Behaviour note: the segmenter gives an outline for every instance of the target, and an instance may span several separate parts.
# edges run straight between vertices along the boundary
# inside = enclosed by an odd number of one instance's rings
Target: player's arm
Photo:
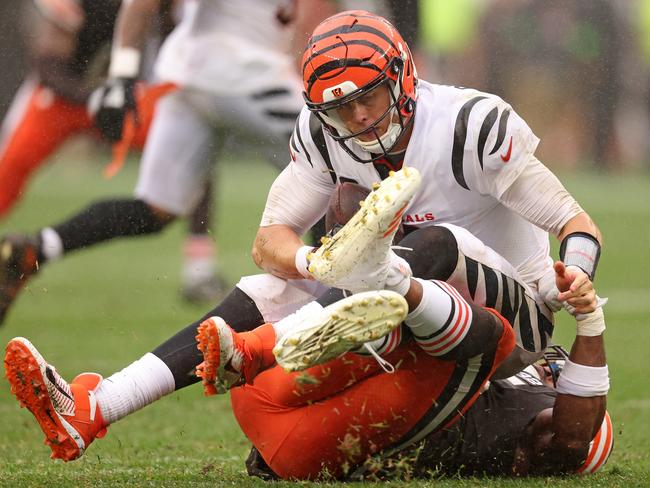
[[[56,9],[50,1],[36,0],[37,12],[30,21],[34,33],[30,37],[30,43],[31,64],[37,75],[41,84],[51,89],[58,95],[74,103],[85,103],[91,91],[85,84],[82,77],[72,69],[71,63],[78,41],[77,36],[85,21],[85,14],[75,1],[61,2],[66,8]]]
[[[320,189],[313,187],[306,182],[307,175],[299,169],[295,162],[286,167],[276,179],[270,189],[260,227],[253,246],[252,255],[257,266],[269,273],[285,279],[297,279],[310,277],[307,271],[307,254],[311,251],[311,247],[305,245],[300,236],[315,224],[324,213],[330,196],[326,189]]]
[[[567,268],[564,273],[556,277],[558,288],[561,284],[568,283],[567,290],[556,296],[558,300],[565,301],[580,313],[588,313],[596,309],[597,303],[596,296],[591,285],[599,259],[602,239],[600,231],[588,214],[584,211],[553,173],[532,155],[522,171],[499,197],[501,202],[534,224],[556,236],[561,244],[560,259]]]
[[[102,87],[95,92],[89,102],[89,112],[94,113],[95,125],[107,140],[113,142],[121,140],[126,114],[132,112],[136,122],[138,121],[135,96],[135,83],[140,71],[143,46],[149,33],[152,22],[162,6],[162,0],[127,0],[122,3],[119,11],[114,34],[108,78]]]
[[[253,259],[258,267],[271,274],[284,279],[300,279],[305,277],[297,270],[296,263],[296,255],[301,248],[305,245],[296,232],[289,225],[279,224],[262,227],[260,227],[256,236],[252,252]]]
[[[496,96],[476,92],[468,121],[467,137],[475,139],[479,151],[478,158],[480,164],[464,164],[454,168],[456,178],[461,186],[495,198],[504,205],[535,225],[556,236],[561,242],[560,258],[568,268],[566,276],[575,281],[564,294],[554,298],[565,301],[580,313],[587,313],[594,310],[597,304],[595,294],[591,298],[585,295],[591,285],[587,283],[587,278],[593,282],[601,246],[601,233],[591,219],[550,170],[534,156],[539,141],[525,121],[507,104]],[[463,110],[469,110],[466,101]]]
[[[137,56],[139,57],[150,31],[153,20],[162,7],[162,0],[128,0],[123,2],[120,8],[116,24],[113,41],[114,49],[113,57],[117,54],[119,49],[129,49],[137,51]]]
[[[557,397],[553,408],[540,412],[529,429],[527,455],[518,456],[514,468],[517,474],[551,474],[569,473],[579,471],[592,472],[603,465],[611,448],[611,426],[605,417],[606,397],[609,387],[609,375],[606,361],[603,334],[605,326],[602,308],[598,308],[595,312],[577,317],[577,334],[570,353],[557,384]]]

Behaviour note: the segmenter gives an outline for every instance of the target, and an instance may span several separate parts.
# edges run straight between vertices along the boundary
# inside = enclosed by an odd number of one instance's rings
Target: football
[[[325,227],[328,235],[332,235],[338,231],[360,208],[360,202],[364,200],[371,190],[357,183],[345,182],[338,185],[330,198],[325,218]],[[404,230],[401,224],[394,237],[394,243],[399,242],[404,236]]]

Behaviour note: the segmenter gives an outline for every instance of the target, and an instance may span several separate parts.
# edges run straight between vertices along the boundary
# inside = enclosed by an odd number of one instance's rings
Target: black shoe
[[[265,481],[274,481],[280,479],[271,469],[264,460],[258,450],[253,446],[245,463],[248,475],[258,477]]]
[[[186,283],[182,286],[181,293],[182,297],[187,301],[194,304],[213,303],[217,303],[221,301],[230,290],[225,279],[218,274],[214,275],[204,280],[191,283]]]
[[[14,301],[18,293],[30,277],[38,271],[38,247],[36,242],[33,238],[22,235],[9,235],[0,239],[0,325],[4,322],[9,308]]]

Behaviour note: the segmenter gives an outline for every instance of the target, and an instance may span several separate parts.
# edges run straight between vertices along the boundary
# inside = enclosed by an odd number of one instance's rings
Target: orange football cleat
[[[219,317],[212,317],[202,322],[197,329],[197,348],[202,352],[204,360],[196,369],[196,375],[202,379],[205,395],[209,396],[219,393],[225,393],[232,387],[251,382],[258,373],[274,364],[275,360],[272,351],[275,344],[275,333],[271,324],[265,324],[250,332],[237,333]]]
[[[51,457],[71,461],[81,456],[94,439],[105,435],[107,426],[102,417],[94,393],[102,377],[95,373],[81,373],[69,384],[57,373],[54,367],[48,364],[32,344],[26,339],[18,337],[11,340],[6,346],[5,365],[6,375],[11,386],[11,391],[16,397],[22,407],[26,407],[35,417],[45,435],[45,443],[50,446],[52,453]]]

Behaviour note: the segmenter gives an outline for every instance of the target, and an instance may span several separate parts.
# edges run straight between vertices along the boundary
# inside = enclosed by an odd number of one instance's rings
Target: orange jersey
[[[242,386],[231,391],[233,411],[242,429],[272,470],[282,478],[313,479],[326,472],[336,477],[345,476],[347,468],[352,468],[379,451],[390,453],[412,445],[431,433],[454,423],[475,401],[487,379],[514,347],[514,334],[510,325],[502,318],[504,332],[495,350],[490,351],[464,362],[445,361],[428,355],[413,343],[402,346],[385,359],[399,366],[393,374],[385,373],[374,359],[351,354],[301,373],[287,374],[277,366],[259,375],[252,386]]]
[[[56,95],[50,89],[29,81],[23,85],[16,98],[3,127],[3,138],[0,156],[0,218],[8,212],[21,195],[30,176],[39,167],[65,142],[72,136],[82,133],[96,133],[85,105],[70,102]],[[156,101],[175,87],[170,84],[145,86],[137,92],[139,124],[135,129],[129,146],[142,150],[153,115]]]

